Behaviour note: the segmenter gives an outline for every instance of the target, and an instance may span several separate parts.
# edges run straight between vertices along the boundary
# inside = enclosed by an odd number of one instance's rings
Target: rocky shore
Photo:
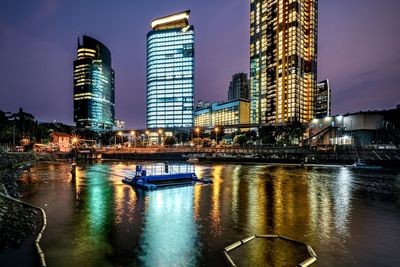
[[[19,199],[18,186],[16,181],[22,171],[30,166],[36,159],[35,154],[23,153],[6,153],[0,152],[0,253],[8,248],[17,249],[24,241],[29,236],[35,236],[39,232],[41,227],[42,215],[39,210],[37,210],[14,199]]]

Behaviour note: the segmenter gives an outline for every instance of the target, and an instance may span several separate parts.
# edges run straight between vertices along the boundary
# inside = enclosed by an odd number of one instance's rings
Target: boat
[[[140,165],[136,166],[136,171],[134,177],[123,177],[122,182],[131,186],[145,190],[154,190],[167,187],[186,186],[194,185],[197,183],[209,184],[212,183],[212,179],[199,179],[195,173],[193,168],[191,168],[187,165],[182,168],[179,166],[170,166],[166,163],[161,170],[160,165],[150,167],[150,169],[144,168]]]
[[[367,164],[364,160],[360,160],[360,159],[357,161],[352,165],[350,166],[354,169],[363,169],[376,170],[380,170],[383,168],[380,166],[375,165],[371,165]]]

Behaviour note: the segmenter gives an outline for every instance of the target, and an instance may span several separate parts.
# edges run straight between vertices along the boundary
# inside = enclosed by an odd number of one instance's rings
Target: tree
[[[192,142],[195,146],[197,146],[202,144],[202,138],[194,138],[193,137]]]
[[[176,141],[176,139],[175,138],[171,136],[168,136],[164,138],[164,145],[167,146],[171,146],[175,145]]]
[[[271,125],[266,125],[268,126],[264,126],[259,129],[259,139],[261,140],[262,144],[275,144],[276,142],[276,127],[275,127]]]
[[[203,137],[202,142],[203,147],[211,147],[212,143],[212,140],[209,138],[204,138]]]
[[[235,136],[233,141],[234,145],[237,145],[242,146],[247,143],[248,139],[246,135],[242,134],[241,135],[237,135]]]

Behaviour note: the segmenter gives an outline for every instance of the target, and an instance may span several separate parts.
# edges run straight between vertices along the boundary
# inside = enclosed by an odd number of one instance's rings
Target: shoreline
[[[39,255],[40,266],[46,266],[45,257],[44,253],[41,248],[39,243],[47,223],[44,210],[40,208],[20,200],[20,194],[18,191],[18,185],[17,180],[21,173],[32,166],[37,160],[36,155],[29,153],[0,153],[0,166],[1,170],[0,175],[0,231],[0,253],[2,257],[0,257],[1,262],[6,260],[5,254],[10,253],[15,254],[19,257],[27,258],[32,257],[30,250],[34,247],[36,262]]]

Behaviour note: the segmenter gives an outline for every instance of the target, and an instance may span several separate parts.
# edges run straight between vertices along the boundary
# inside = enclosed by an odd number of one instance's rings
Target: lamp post
[[[121,138],[121,145],[123,145],[123,134],[120,130],[118,133],[118,134]]]
[[[78,139],[77,137],[73,137],[72,140],[73,141],[71,141],[75,151],[75,162],[77,162],[77,149]]]
[[[219,128],[217,127],[214,129],[216,138],[216,142],[218,145],[218,136]]]
[[[161,129],[158,130],[159,138],[159,145],[163,144],[162,143],[163,130]]]
[[[195,128],[195,132],[197,133],[197,138],[199,138],[200,128],[196,127],[198,128]]]
[[[131,131],[131,135],[134,141],[134,147],[136,147],[136,132],[135,131]]]
[[[146,134],[147,146],[149,146],[149,134],[150,134],[149,130],[146,130],[145,133]]]

